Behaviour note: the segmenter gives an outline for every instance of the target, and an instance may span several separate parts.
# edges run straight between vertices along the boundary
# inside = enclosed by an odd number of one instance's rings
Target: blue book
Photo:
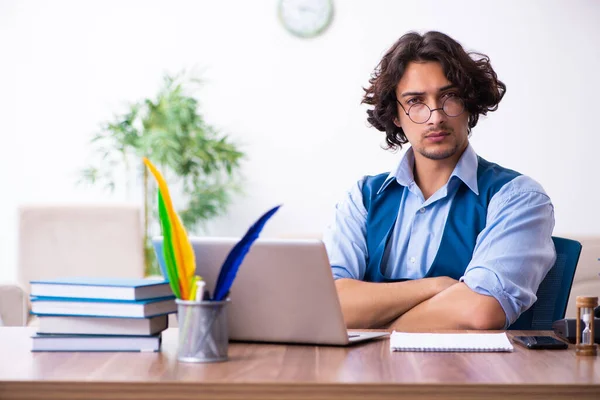
[[[46,280],[38,280],[30,282],[32,296],[51,297],[84,298],[88,298],[118,300],[141,300],[174,296],[167,280],[143,279],[107,278],[73,277],[66,277]]]
[[[43,351],[48,351],[57,352],[68,351],[117,352],[143,352],[147,351],[154,352],[160,351],[161,343],[161,335],[147,336],[92,336],[70,335],[37,335],[32,336],[32,351],[36,352]]]
[[[158,315],[173,313],[178,309],[173,296],[135,301],[125,300],[90,299],[74,298],[44,297],[35,297],[31,296],[31,313],[37,315],[58,315],[98,317],[117,317],[146,318]]]

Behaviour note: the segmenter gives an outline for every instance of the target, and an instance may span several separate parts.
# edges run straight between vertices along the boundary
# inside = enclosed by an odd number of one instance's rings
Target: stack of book
[[[168,314],[176,311],[175,298],[167,281],[144,279],[65,278],[31,282],[31,313],[38,317],[39,327],[37,334],[32,337],[33,343],[32,351],[160,351],[161,333],[168,325]]]

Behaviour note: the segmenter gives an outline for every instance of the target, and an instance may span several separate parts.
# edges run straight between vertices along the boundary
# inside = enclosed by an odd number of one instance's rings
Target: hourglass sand
[[[576,299],[577,314],[576,325],[576,354],[583,356],[595,356],[597,353],[596,345],[594,342],[594,309],[598,304],[598,297],[590,297],[578,296]],[[584,330],[581,329],[581,320],[584,324]]]

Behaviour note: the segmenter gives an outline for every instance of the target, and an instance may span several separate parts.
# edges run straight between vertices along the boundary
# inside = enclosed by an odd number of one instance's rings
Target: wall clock
[[[289,32],[296,36],[304,38],[314,37],[324,32],[331,23],[334,11],[333,0],[279,0],[278,13],[280,21]]]

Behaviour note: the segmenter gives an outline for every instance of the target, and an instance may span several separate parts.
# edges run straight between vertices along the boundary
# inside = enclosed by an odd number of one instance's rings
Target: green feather
[[[162,195],[159,189],[158,193],[159,213],[160,221],[163,233],[163,254],[170,285],[173,292],[177,298],[181,298],[181,294],[179,286],[179,280],[176,260],[175,258],[172,237],[172,226]]]

